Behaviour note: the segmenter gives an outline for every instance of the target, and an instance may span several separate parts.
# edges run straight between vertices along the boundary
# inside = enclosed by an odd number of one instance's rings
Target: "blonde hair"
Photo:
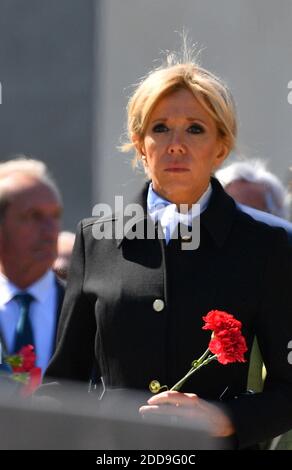
[[[144,138],[145,132],[150,115],[152,111],[160,99],[181,89],[185,89],[189,90],[214,120],[217,126],[218,133],[220,137],[228,147],[229,152],[235,147],[237,128],[235,104],[231,93],[225,84],[217,77],[200,66],[192,62],[179,63],[154,70],[143,80],[140,83],[129,100],[127,109],[128,113],[128,139],[130,140],[120,147],[123,153],[134,149],[133,136],[138,135],[140,142]],[[141,151],[136,148],[136,153],[133,161],[134,167],[142,156]]]

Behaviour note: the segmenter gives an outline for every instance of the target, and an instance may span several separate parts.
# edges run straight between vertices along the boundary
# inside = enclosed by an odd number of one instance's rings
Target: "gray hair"
[[[267,209],[268,212],[282,218],[288,218],[289,212],[289,199],[288,192],[278,177],[266,169],[266,163],[258,159],[250,159],[252,160],[235,162],[221,169],[216,172],[216,177],[224,187],[235,181],[242,180],[254,183],[263,184],[266,189],[265,197]]]
[[[24,155],[17,155],[16,157],[5,162],[0,162],[0,182],[11,175],[19,173],[35,178],[48,187],[54,192],[60,202],[62,202],[61,194],[45,163],[39,160],[29,158]],[[0,187],[0,223],[1,223],[5,215],[6,210],[10,203],[10,195],[6,188],[5,189]]]

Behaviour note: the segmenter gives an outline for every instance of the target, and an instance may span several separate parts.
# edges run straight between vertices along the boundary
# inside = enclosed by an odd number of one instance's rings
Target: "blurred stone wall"
[[[0,159],[5,160],[15,153],[24,153],[45,161],[53,173],[62,191],[65,205],[63,226],[68,229],[74,229],[78,220],[91,214],[92,196],[91,172],[92,150],[92,116],[94,0],[0,0],[0,81],[2,85],[2,103],[0,107]]]

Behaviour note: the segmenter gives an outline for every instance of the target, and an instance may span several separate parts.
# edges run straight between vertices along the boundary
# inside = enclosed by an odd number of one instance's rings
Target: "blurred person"
[[[251,159],[247,161],[235,162],[217,171],[216,176],[221,183],[227,193],[238,202],[262,211],[270,213],[281,218],[287,219],[289,215],[289,211],[288,192],[278,177],[266,169],[264,162]]]
[[[16,353],[25,343],[34,345],[37,357],[36,365],[44,371],[54,350],[57,324],[64,293],[64,288],[52,270],[52,266],[57,254],[57,244],[62,208],[61,196],[44,163],[37,160],[20,157],[0,164],[0,334],[3,348],[7,354]]]
[[[53,265],[53,269],[57,276],[65,281],[67,278],[68,272],[70,264],[71,258],[72,253],[75,240],[75,234],[71,232],[67,231],[63,231],[59,233],[58,240],[57,250],[58,252],[57,257]]]
[[[214,436],[230,440],[235,448],[246,448],[292,427],[292,394],[291,367],[287,358],[292,329],[291,250],[285,230],[260,223],[241,211],[212,174],[219,168],[235,145],[237,125],[233,98],[221,79],[190,61],[182,63],[171,63],[150,73],[137,87],[128,104],[128,141],[123,150],[135,150],[137,160],[143,164],[148,181],[135,202],[143,213],[133,220],[126,218],[123,235],[115,233],[117,215],[86,219],[79,224],[65,299],[60,322],[57,348],[47,371],[47,379],[89,381],[93,360],[105,389],[105,397],[116,393],[116,389],[148,389],[154,381],[171,386],[184,376],[192,361],[206,349],[207,336],[202,330],[202,316],[214,308],[231,313],[241,322],[248,347],[247,362],[223,366],[215,361],[186,382],[180,392],[168,391],[154,395],[140,411],[145,416],[168,414],[195,421],[202,417],[212,426]],[[256,334],[266,364],[268,377],[262,394],[246,394],[250,351]],[[200,244],[196,249],[184,250],[186,238],[171,229],[196,225],[198,218],[192,211],[197,202],[199,206]],[[275,312],[281,312],[281,319],[275,329]],[[145,224],[154,233],[154,237],[145,235]],[[143,230],[145,237],[132,236]]]

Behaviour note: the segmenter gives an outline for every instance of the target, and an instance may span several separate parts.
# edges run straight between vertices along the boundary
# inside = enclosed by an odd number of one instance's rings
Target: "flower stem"
[[[193,366],[182,379],[181,379],[172,387],[171,387],[170,391],[179,391],[188,378],[201,368],[217,358],[217,356],[215,355],[210,355],[206,357],[206,351],[202,357],[197,361],[197,365]],[[202,358],[205,358],[202,363]]]
[[[192,363],[192,367],[195,367],[205,360],[209,353],[210,353],[209,348],[207,348],[207,349],[204,353],[198,360],[194,360]]]

